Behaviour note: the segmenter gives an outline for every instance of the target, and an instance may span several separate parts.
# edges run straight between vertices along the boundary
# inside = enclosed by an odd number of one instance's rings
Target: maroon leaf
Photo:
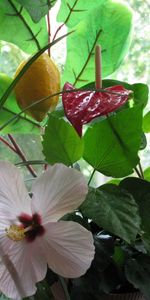
[[[82,126],[88,123],[95,118],[99,116],[106,115],[109,113],[114,111],[124,104],[129,98],[129,95],[134,92],[127,90],[122,86],[113,86],[103,89],[107,92],[99,92],[83,90],[63,93],[62,98],[64,108],[66,116],[72,124],[80,136],[82,136]],[[71,90],[75,88],[69,83],[64,84],[64,90]]]

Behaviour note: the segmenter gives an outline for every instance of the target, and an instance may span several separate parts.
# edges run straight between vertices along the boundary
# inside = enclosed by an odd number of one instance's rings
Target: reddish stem
[[[51,32],[50,19],[50,10],[47,15],[47,19],[48,31],[48,43],[50,43],[51,36]],[[51,56],[50,49],[51,48],[48,48],[48,52],[49,58]]]
[[[65,24],[66,23],[64,23],[60,25],[57,29],[53,37],[53,40],[51,41],[54,41],[58,33]]]
[[[12,135],[10,134],[8,134],[8,136],[14,147],[16,151],[16,152],[20,158],[21,158],[23,162],[27,162],[27,160],[24,154],[19,146],[16,142]],[[37,177],[37,175],[33,168],[31,167],[33,166],[27,165],[27,168],[33,177]]]
[[[68,21],[69,20],[72,13],[73,12],[76,5],[78,1],[79,0],[75,0],[75,1],[72,7],[71,8],[68,4],[69,9],[69,13],[67,17],[66,18],[66,19],[63,24],[60,25],[57,29],[55,33],[52,41],[54,41],[58,33],[61,29]]]
[[[1,141],[10,148],[13,152],[17,153],[17,152],[14,147],[11,146],[6,140],[1,137],[0,136],[0,141]]]
[[[102,66],[101,51],[101,47],[100,45],[96,45],[95,50],[95,85],[96,89],[101,89],[102,87]]]

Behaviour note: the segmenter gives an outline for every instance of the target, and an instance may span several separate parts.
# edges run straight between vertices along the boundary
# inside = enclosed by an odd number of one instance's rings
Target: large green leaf
[[[0,133],[39,133],[38,124],[36,126],[36,122],[35,122],[31,119],[24,116],[20,116],[19,119],[18,119],[11,123],[3,129]],[[6,102],[3,108],[0,112],[0,126],[1,126],[15,115],[20,112],[20,110],[17,104],[15,96],[13,92],[12,92]],[[5,91],[11,83],[13,79],[4,74],[0,73],[0,98],[4,93]]]
[[[129,282],[131,282],[134,286],[134,287],[138,289],[143,293],[147,300],[150,299],[150,257],[149,257],[145,255],[141,255],[138,257],[133,259],[129,259],[126,266],[125,270],[126,272],[126,276]]]
[[[91,189],[85,201],[81,206],[81,210],[83,213],[83,215],[94,221],[98,225],[111,233],[116,235],[123,239],[129,243],[134,241],[139,230],[140,224],[140,218],[138,212],[138,207],[135,201],[131,195],[123,190],[119,187],[115,185],[111,184],[107,184],[97,189]]]
[[[34,22],[36,23],[40,21],[41,18],[47,14],[50,8],[54,5],[57,0],[48,0],[50,1],[44,0],[15,0],[19,3],[27,10],[31,17],[33,21]]]
[[[149,253],[150,253],[150,224],[149,220],[150,212],[150,183],[142,179],[136,178],[134,178],[130,177],[132,178],[127,178],[120,182],[120,186],[132,194],[139,207],[139,210],[142,222],[142,229],[143,233],[142,238],[145,246]]]
[[[61,0],[61,4],[59,12],[57,16],[57,21],[60,22],[65,22],[65,23],[68,27],[72,27],[76,25],[87,16],[90,10],[97,7],[98,6],[103,2],[105,2],[108,0],[96,0],[92,1],[78,0]]]
[[[73,85],[79,86],[83,85],[83,81],[88,83],[94,80],[95,73],[94,71],[95,65],[94,54],[93,56],[95,45],[99,43],[102,47],[102,73],[103,77],[107,76],[116,70],[122,61],[128,49],[130,44],[132,21],[132,13],[130,9],[123,4],[118,2],[115,2],[111,0],[102,1],[95,9],[91,10],[89,14],[78,24],[73,28],[75,31],[67,40],[67,58],[63,78],[63,82],[70,81]]]
[[[4,0],[0,2],[0,40],[4,40],[4,41],[13,43],[23,50],[24,51],[32,54],[47,44],[48,40],[46,21],[44,18],[37,24],[36,24],[31,20],[30,16],[26,10],[25,9],[21,9],[21,5],[16,2],[17,1],[11,0]]]
[[[138,151],[140,147],[142,130],[142,111],[140,106],[135,106],[135,107],[126,109],[121,111],[114,115],[96,123],[89,127],[85,134],[84,139],[85,144],[83,156],[85,160],[97,170],[105,175],[120,178],[118,177],[123,177],[132,173],[134,168],[137,164],[139,160],[138,155]]]
[[[53,116],[49,116],[49,121],[43,139],[43,152],[47,161],[51,164],[58,163],[62,163],[68,166],[72,165],[72,164],[80,159],[82,155],[83,151],[83,141],[78,135],[73,127],[67,122],[62,119],[57,118]]]

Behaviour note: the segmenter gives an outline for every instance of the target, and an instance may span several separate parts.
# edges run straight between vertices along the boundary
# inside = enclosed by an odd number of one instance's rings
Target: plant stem
[[[96,45],[95,50],[95,88],[97,89],[101,89],[102,87],[102,66],[101,51],[101,47],[100,45]]]
[[[70,297],[70,296],[68,292],[67,286],[64,278],[60,276],[58,276],[60,282],[63,289],[66,300],[71,300]]]
[[[48,33],[48,43],[50,44],[51,35],[51,31],[50,20],[50,10],[47,15],[47,19]],[[50,49],[51,48],[48,48],[48,52],[49,58],[51,56]]]
[[[8,134],[8,136],[14,147],[16,151],[16,152],[20,158],[21,158],[23,162],[27,162],[26,158],[24,154],[19,146],[12,135],[10,134]],[[37,177],[37,175],[35,171],[34,170],[31,165],[27,165],[27,168],[33,177]]]
[[[1,143],[2,142],[7,146],[14,152],[17,153],[15,148],[10,145],[6,140],[1,137],[0,138]]]
[[[96,170],[94,168],[93,172],[92,172],[88,182],[88,186],[89,186],[92,180]]]
[[[142,177],[138,169],[137,168],[136,166],[135,169],[134,169],[137,174],[139,178],[143,178]]]
[[[141,162],[139,162],[139,168],[141,175],[142,179],[144,179],[144,175],[142,167]]]

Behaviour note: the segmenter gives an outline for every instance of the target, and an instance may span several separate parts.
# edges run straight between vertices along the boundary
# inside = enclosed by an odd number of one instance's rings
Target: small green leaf
[[[83,151],[83,141],[78,135],[73,127],[67,122],[62,119],[59,119],[55,117],[50,115],[49,118],[48,125],[45,132],[43,139],[43,152],[48,163],[52,164],[57,163],[62,163],[68,166],[72,165],[72,164],[80,159],[82,155]]]
[[[46,21],[44,18],[37,24],[36,24],[31,20],[30,16],[26,10],[25,9],[21,9],[21,5],[16,2],[17,1],[11,0],[2,0],[4,1],[0,1],[0,40],[4,40],[4,41],[12,43],[16,45],[24,51],[28,53],[32,54],[44,46],[48,43],[47,29],[46,25]]]
[[[118,178],[123,177],[132,173],[134,168],[137,164],[139,160],[138,155],[138,151],[140,147],[142,130],[142,110],[140,106],[135,106],[135,107],[123,110],[104,120],[98,122],[89,127],[85,134],[84,139],[84,152],[83,156],[86,161],[95,169],[105,175],[114,177]],[[132,124],[132,126],[128,126],[128,124]]]
[[[146,133],[150,133],[150,111],[144,116],[143,121],[143,131]]]
[[[148,181],[150,181],[150,167],[149,167],[145,169],[144,172],[144,179]]]
[[[67,40],[67,57],[64,74],[63,75],[63,82],[67,82],[69,77],[69,82],[78,87],[84,84],[83,82],[87,83],[95,79],[95,69],[94,50],[96,44],[100,44],[102,48],[102,71],[103,77],[105,77],[112,73],[118,68],[122,61],[129,48],[131,37],[132,17],[132,13],[130,9],[122,3],[111,1],[113,0],[109,0],[105,1],[100,1],[100,4],[95,8],[91,10],[88,15],[73,28],[75,31]]]
[[[125,270],[128,281],[132,283],[133,284],[135,288],[139,289],[144,295],[147,299],[150,299],[150,257],[149,257],[145,255],[141,255],[138,257],[133,259],[129,259],[126,265]]]
[[[19,3],[27,10],[31,17],[33,21],[34,22],[36,23],[40,21],[40,19],[48,13],[50,8],[55,4],[57,0],[48,0],[50,1],[44,0],[15,0]]]
[[[83,213],[83,215],[94,221],[98,226],[102,227],[106,230],[113,234],[118,236],[123,239],[129,243],[134,242],[140,227],[140,219],[138,211],[138,207],[135,201],[131,195],[123,190],[119,187],[111,184],[107,184],[97,189],[91,189],[88,194],[86,199],[81,206],[81,210]]]

